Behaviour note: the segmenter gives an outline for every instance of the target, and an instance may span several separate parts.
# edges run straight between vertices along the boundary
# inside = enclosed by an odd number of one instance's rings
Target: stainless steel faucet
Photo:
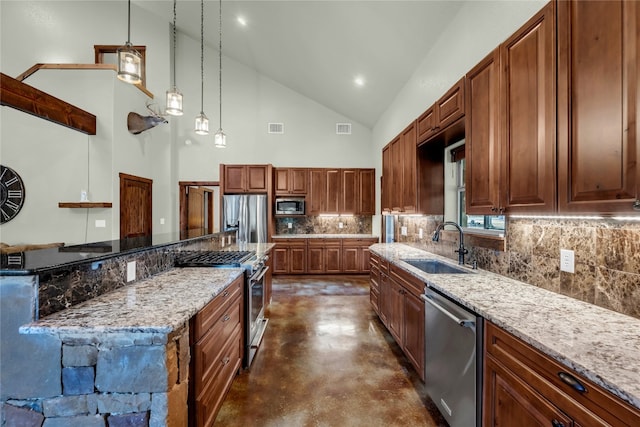
[[[464,246],[464,235],[463,230],[457,223],[450,221],[446,221],[439,225],[436,229],[432,237],[432,241],[438,242],[440,237],[440,232],[445,226],[450,225],[456,227],[459,232],[459,249],[455,250],[458,254],[458,259],[459,265],[464,265],[464,256],[469,252]]]

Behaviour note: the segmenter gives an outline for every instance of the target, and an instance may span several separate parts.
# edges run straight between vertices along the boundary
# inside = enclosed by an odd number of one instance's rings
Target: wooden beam
[[[11,107],[24,112],[73,129],[89,135],[96,135],[96,116],[46,93],[2,73],[0,73],[0,105]]]

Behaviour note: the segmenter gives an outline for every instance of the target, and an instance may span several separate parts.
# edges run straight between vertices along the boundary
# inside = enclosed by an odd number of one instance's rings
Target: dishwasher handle
[[[428,303],[451,319],[459,325],[463,327],[468,327],[474,330],[475,326],[475,320],[467,319],[460,319],[450,312],[445,308],[433,300],[433,298],[428,295],[422,294],[421,293],[420,298],[422,299],[427,303]]]

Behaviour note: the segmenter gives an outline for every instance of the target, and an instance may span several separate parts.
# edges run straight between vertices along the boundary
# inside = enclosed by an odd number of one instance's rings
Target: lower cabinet
[[[220,294],[216,297],[190,320],[190,342],[191,352],[189,394],[189,426],[213,426],[217,414],[230,387],[241,366],[243,354],[243,295],[244,277],[240,276]]]
[[[308,239],[307,256],[307,273],[314,274],[319,274],[338,273],[342,272],[342,243],[340,239],[332,239],[315,238]]]
[[[424,373],[425,335],[424,323],[425,319],[425,306],[419,296],[423,291],[424,283],[403,270],[383,260],[375,254],[370,255],[370,298],[373,308],[412,364],[421,379],[425,381]]]
[[[585,426],[640,426],[640,411],[627,404],[620,399],[490,322],[485,322],[484,382],[483,411],[483,426],[550,426],[554,427]]]
[[[292,238],[290,239],[272,239],[276,246],[273,250],[273,274],[302,274],[306,273],[307,245],[307,239]]]

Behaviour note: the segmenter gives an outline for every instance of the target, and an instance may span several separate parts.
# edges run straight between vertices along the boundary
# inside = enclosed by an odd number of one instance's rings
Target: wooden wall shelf
[[[59,208],[112,208],[112,203],[110,202],[59,202]]]

